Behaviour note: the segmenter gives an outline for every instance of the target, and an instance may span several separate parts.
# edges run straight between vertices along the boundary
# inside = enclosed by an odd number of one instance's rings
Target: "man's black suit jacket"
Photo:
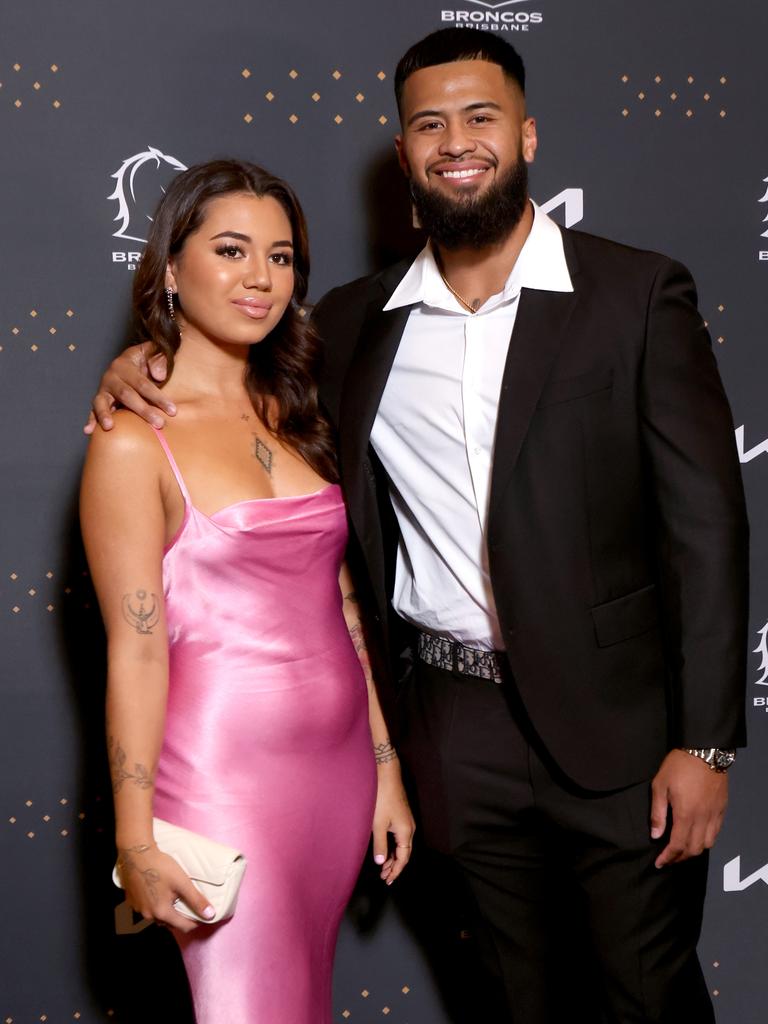
[[[562,235],[574,293],[523,289],[502,380],[487,529],[491,582],[512,673],[532,725],[560,768],[580,786],[602,791],[650,778],[671,746],[732,747],[744,745],[744,695],[747,630],[747,522],[732,420],[690,275],[676,261],[566,229]],[[366,565],[381,643],[387,641],[394,556],[386,482],[368,438],[410,308],[381,311],[407,268],[402,264],[330,291],[317,306],[312,318],[327,348],[320,393],[338,428],[341,473],[352,527]]]

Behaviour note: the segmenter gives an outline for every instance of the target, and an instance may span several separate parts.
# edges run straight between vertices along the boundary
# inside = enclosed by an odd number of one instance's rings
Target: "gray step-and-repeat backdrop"
[[[176,169],[222,154],[254,159],[294,182],[308,212],[315,261],[310,298],[414,249],[407,200],[392,156],[396,119],[391,77],[397,58],[412,41],[445,24],[499,33],[520,47],[529,68],[529,106],[538,120],[540,145],[532,180],[533,195],[565,223],[679,257],[692,268],[732,405],[750,505],[754,542],[753,604],[748,687],[750,747],[736,762],[728,823],[715,850],[701,953],[721,1024],[760,1024],[764,1021],[768,842],[764,789],[768,771],[768,486],[768,354],[764,348],[768,287],[768,133],[765,68],[768,12],[765,0],[726,4],[712,0],[418,0],[131,0],[3,0],[0,10],[1,202],[0,402],[2,506],[0,541],[1,904],[0,1023],[190,1020],[173,942],[156,927],[140,930],[108,880],[112,853],[109,789],[102,741],[103,643],[76,530],[76,489],[86,443],[80,429],[100,370],[129,337],[128,294],[152,207]],[[336,974],[335,1019],[341,1024],[429,1024],[481,1020],[481,993],[462,985],[422,938],[419,927],[430,915],[417,870],[395,895],[363,877],[343,929]],[[448,958],[456,953],[450,916],[449,883],[433,905]]]

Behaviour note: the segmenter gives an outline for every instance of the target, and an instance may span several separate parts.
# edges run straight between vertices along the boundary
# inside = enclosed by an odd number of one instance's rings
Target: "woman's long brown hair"
[[[320,356],[319,341],[301,315],[300,304],[306,296],[310,263],[306,222],[300,205],[290,185],[256,165],[238,160],[220,160],[194,166],[174,177],[155,214],[144,254],[133,281],[133,308],[140,341],[153,345],[153,353],[165,356],[169,380],[180,341],[179,328],[171,316],[165,292],[165,274],[169,259],[180,252],[187,237],[202,224],[206,204],[214,198],[234,193],[273,197],[284,209],[291,224],[294,253],[294,289],[292,299],[281,320],[265,339],[250,347],[245,384],[256,414],[275,437],[291,446],[326,480],[339,480],[331,429],[319,409],[316,379]]]

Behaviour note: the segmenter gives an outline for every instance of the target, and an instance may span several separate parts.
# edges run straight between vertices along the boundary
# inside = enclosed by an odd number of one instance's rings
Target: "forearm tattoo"
[[[371,684],[373,677],[365,637],[360,623],[356,622],[353,626],[349,627],[349,633],[353,644],[367,681]]]
[[[130,782],[139,788],[145,790],[151,789],[154,785],[154,780],[151,772],[141,763],[135,763],[133,772],[126,767],[127,756],[117,739],[109,736],[108,745],[109,760],[113,791],[114,795],[119,793],[126,782]]]
[[[161,877],[158,872],[151,868],[140,868],[133,856],[144,853],[153,848],[148,844],[141,844],[127,848],[119,848],[117,864],[118,870],[123,877],[132,872],[137,872],[140,876],[150,897],[155,898],[157,891],[157,887]]]
[[[138,635],[152,635],[152,628],[157,625],[160,615],[156,594],[148,594],[146,590],[138,589],[132,594],[124,594],[122,600],[122,613],[124,618],[135,630]]]
[[[382,765],[398,759],[397,752],[388,737],[384,742],[378,744],[374,744],[375,761],[377,765]]]

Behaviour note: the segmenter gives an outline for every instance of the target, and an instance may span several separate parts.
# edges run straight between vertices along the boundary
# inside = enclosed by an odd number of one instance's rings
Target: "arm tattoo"
[[[137,589],[134,594],[124,594],[122,600],[122,613],[124,618],[136,631],[140,635],[152,635],[152,628],[157,625],[160,615],[156,595],[152,594],[148,595],[144,589]]]
[[[359,656],[365,655],[367,662],[367,647],[364,635],[360,623],[358,622],[348,629],[355,649]]]
[[[351,592],[343,596],[343,601],[348,602],[355,605],[359,604],[357,596],[355,592]]]
[[[268,475],[271,476],[273,460],[273,452],[259,437],[256,433],[253,433],[253,455],[262,466]]]
[[[157,891],[157,886],[160,881],[160,874],[152,868],[141,869],[134,859],[134,855],[144,853],[153,848],[147,844],[141,844],[133,847],[118,849],[117,867],[121,875],[136,871],[141,877],[149,896],[155,898]]]
[[[120,792],[125,782],[131,781],[139,788],[144,790],[151,789],[154,785],[154,779],[144,764],[136,763],[132,772],[126,768],[127,755],[116,738],[110,737],[108,742],[109,758],[113,790],[115,794]]]
[[[375,761],[377,765],[382,765],[398,759],[397,752],[388,737],[384,742],[378,744],[374,744]]]

